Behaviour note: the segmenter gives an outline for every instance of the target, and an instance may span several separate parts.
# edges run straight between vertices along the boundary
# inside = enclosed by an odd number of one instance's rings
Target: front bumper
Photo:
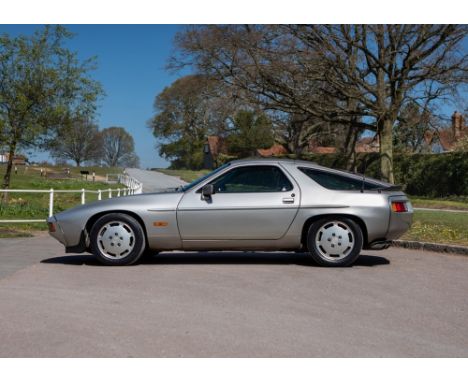
[[[65,246],[66,246],[66,241],[65,236],[62,229],[55,216],[52,216],[47,219],[47,222],[49,230],[49,234]]]
[[[64,233],[60,224],[57,220],[55,216],[47,218],[47,222],[49,229],[49,234],[62,244],[65,246],[65,253],[82,253],[86,251],[88,246],[88,242],[87,237],[85,231],[81,231],[80,237],[78,243],[74,245],[70,245],[67,241]]]

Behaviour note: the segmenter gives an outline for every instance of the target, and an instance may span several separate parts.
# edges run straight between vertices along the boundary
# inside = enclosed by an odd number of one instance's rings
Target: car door
[[[277,165],[244,165],[234,167],[208,183],[214,185],[215,193],[207,200],[202,199],[201,190],[203,185],[186,193],[179,204],[177,212],[177,219],[182,240],[224,240],[247,239],[279,239],[286,233],[297,212],[300,199],[300,190],[293,178],[286,174],[284,170]]]

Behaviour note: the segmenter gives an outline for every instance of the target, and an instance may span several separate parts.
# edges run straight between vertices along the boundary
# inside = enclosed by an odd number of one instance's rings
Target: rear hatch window
[[[363,186],[363,180],[356,177],[356,178],[344,174],[340,174],[312,168],[303,167],[299,167],[299,170],[323,187],[333,190],[361,190]],[[373,190],[384,189],[389,185],[375,181],[364,180],[364,190]]]

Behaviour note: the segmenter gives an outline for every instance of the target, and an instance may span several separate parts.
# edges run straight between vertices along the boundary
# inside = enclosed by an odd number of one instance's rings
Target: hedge
[[[432,197],[468,196],[468,152],[451,152],[439,154],[394,154],[394,167],[395,183],[402,185],[405,191],[410,195]],[[380,179],[380,170],[379,157],[378,153],[371,153],[367,154],[358,154],[356,171],[362,173],[364,169],[367,176]],[[300,157],[303,159],[310,160],[328,167],[345,168],[342,160],[334,154],[306,154]],[[290,155],[287,157],[294,157]]]

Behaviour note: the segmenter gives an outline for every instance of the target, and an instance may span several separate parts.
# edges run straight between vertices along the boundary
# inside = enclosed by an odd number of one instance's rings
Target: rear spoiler
[[[388,186],[372,189],[378,191],[379,193],[383,191],[402,191],[402,186],[400,185],[390,185],[392,186]]]

